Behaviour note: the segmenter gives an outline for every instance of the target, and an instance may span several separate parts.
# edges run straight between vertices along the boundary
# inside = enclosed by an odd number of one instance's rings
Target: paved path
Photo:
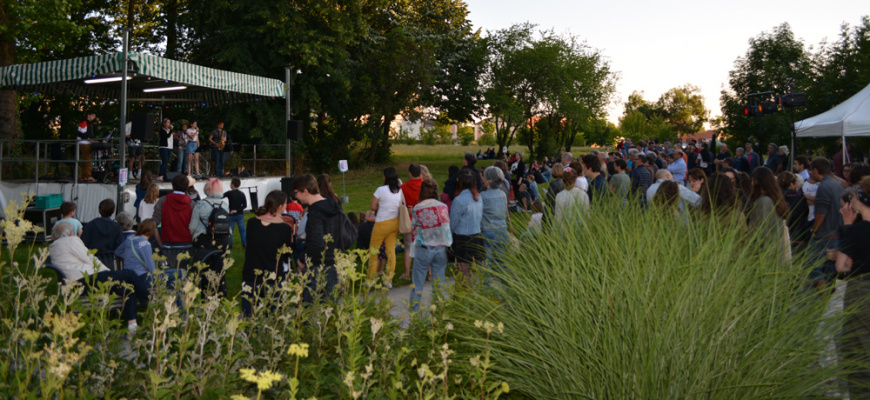
[[[403,286],[391,288],[388,294],[388,299],[393,303],[390,314],[406,323],[409,315],[408,306],[410,301],[411,285]],[[432,300],[432,281],[426,281],[424,288],[421,303],[421,310],[427,309]],[[454,278],[450,277],[446,281],[446,285],[448,289],[454,285]]]

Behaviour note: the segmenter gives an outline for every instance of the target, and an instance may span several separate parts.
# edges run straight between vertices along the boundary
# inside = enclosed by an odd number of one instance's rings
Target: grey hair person
[[[489,166],[484,171],[484,178],[489,185],[489,189],[499,189],[502,185],[504,181],[504,175],[503,171],[499,168],[494,166]]]
[[[125,212],[117,213],[116,220],[121,227],[122,231],[128,231],[132,230],[134,223],[133,219],[131,215]]]
[[[72,226],[69,223],[63,222],[56,224],[53,228],[51,233],[54,240],[60,239],[64,237],[72,236],[74,234]]]

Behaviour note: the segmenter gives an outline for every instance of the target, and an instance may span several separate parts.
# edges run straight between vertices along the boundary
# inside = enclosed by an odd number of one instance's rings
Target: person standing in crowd
[[[704,169],[707,176],[709,176],[713,173],[714,169],[714,156],[712,152],[709,148],[709,144],[702,142],[701,145],[701,150],[699,154],[699,160],[698,167]]]
[[[832,176],[831,163],[825,158],[817,158],[811,161],[811,176],[819,184],[813,204],[815,215],[811,230],[812,234],[809,249],[810,260],[820,261],[826,258],[827,250],[837,250],[839,246],[839,230],[843,223],[839,210],[843,189],[842,185]],[[813,285],[819,288],[823,288],[826,282],[834,279],[833,266],[826,262],[823,266],[813,271],[810,278]]]
[[[158,209],[162,212],[160,212],[161,236],[164,245],[170,244],[174,245],[189,244],[193,241],[189,228],[192,212],[192,202],[190,197],[186,193],[189,183],[188,177],[184,175],[177,175],[172,181],[173,192],[163,197],[163,203],[155,206],[155,217]]]
[[[802,188],[804,183],[810,179],[809,168],[810,170],[810,163],[808,158],[804,156],[798,156],[793,163],[794,172],[798,178],[798,188]]]
[[[174,132],[174,144],[176,149],[177,161],[176,159],[177,166],[176,172],[180,174],[189,172],[186,167],[190,166],[187,164],[186,150],[187,136],[186,132],[188,128],[187,122],[181,122],[181,129]],[[165,174],[163,179],[166,180]]]
[[[151,183],[148,188],[137,210],[137,215],[140,222],[153,217],[153,216],[156,203],[159,198],[159,186],[155,183]]]
[[[442,201],[450,207],[453,199],[456,187],[456,180],[458,176],[459,169],[456,165],[451,165],[448,169],[448,178],[445,182],[444,187],[442,192],[446,197],[442,195]]]
[[[99,211],[100,217],[92,220],[83,228],[81,237],[84,244],[90,249],[96,249],[98,253],[113,253],[116,248],[120,245],[122,238],[122,230],[119,224],[111,218],[115,211],[115,202],[111,199],[105,199],[99,203]]]
[[[732,159],[732,155],[728,149],[727,144],[723,143],[720,146],[720,152],[716,155],[716,159],[714,161],[717,170],[721,170],[721,168],[728,166],[726,160]]]
[[[789,163],[789,151],[788,147],[783,145],[778,147],[778,153],[780,164],[780,170],[776,174],[787,170]]]
[[[680,215],[682,210],[677,206],[680,201],[679,190],[680,192],[680,185],[673,181],[669,180],[666,180],[661,183],[650,202],[653,207],[657,207],[657,212],[665,212],[666,216],[668,212],[673,215]]]
[[[721,221],[727,221],[738,214],[740,215],[739,220],[743,222],[743,228],[746,228],[745,223],[745,219],[740,211],[738,198],[737,189],[733,180],[724,174],[720,173],[716,173],[707,178],[701,190],[701,212]]]
[[[688,168],[684,158],[683,157],[683,151],[678,148],[673,150],[672,156],[672,160],[671,164],[666,169],[671,172],[675,181],[681,184],[685,182]]]
[[[201,259],[199,255],[212,250],[228,250],[231,246],[230,233],[218,232],[219,225],[213,226],[214,232],[209,232],[210,217],[216,209],[222,209],[228,217],[229,211],[224,201],[221,180],[211,177],[204,187],[206,198],[196,203],[193,210],[188,227],[191,235],[194,248],[201,249],[195,259]],[[220,275],[220,279],[215,290],[222,296],[226,297],[226,276],[221,274],[223,267],[223,261],[218,256],[209,260],[208,270]],[[200,282],[200,289],[206,292],[211,288],[204,270]],[[226,226],[230,226],[227,217]]]
[[[736,155],[733,161],[733,168],[738,171],[747,173],[751,170],[749,161],[745,154],[745,150],[740,147],[736,147]]]
[[[229,243],[233,243],[232,235],[237,225],[239,233],[242,247],[246,249],[247,239],[245,225],[245,217],[244,212],[247,207],[247,200],[245,196],[239,189],[241,182],[237,176],[231,179],[231,190],[224,194],[228,201],[230,230],[231,234]],[[299,218],[297,215],[296,222]]]
[[[647,163],[647,159],[645,155],[640,153],[635,149],[630,155],[634,165],[631,172],[631,187],[633,195],[638,197],[642,204],[645,203],[645,194],[652,182],[653,175],[650,173],[650,169],[646,167]]]
[[[382,243],[385,243],[388,258],[387,281],[387,286],[391,287],[391,279],[395,272],[396,260],[395,250],[399,225],[398,213],[402,202],[402,194],[396,169],[392,167],[388,167],[383,170],[384,185],[379,187],[375,192],[370,204],[370,209],[377,212],[376,222],[372,234],[369,248],[373,250],[369,260],[369,276],[374,277],[377,271],[377,257],[375,253]]]
[[[689,171],[687,177],[687,182],[690,189],[695,193],[699,194],[702,187],[706,180],[707,176],[703,169],[699,168],[694,168]]]
[[[479,196],[482,203],[481,233],[485,241],[486,259],[493,266],[505,251],[509,240],[508,233],[509,225],[508,202],[503,192],[499,189],[504,178],[502,170],[491,165],[484,170],[484,181],[486,189]]]
[[[573,224],[582,220],[582,216],[588,211],[589,205],[589,198],[586,192],[572,184],[576,181],[577,171],[573,168],[563,173],[563,181],[566,189],[561,191],[556,197],[555,202],[555,214],[554,223]]]
[[[867,275],[870,271],[870,222],[870,178],[863,178],[855,189],[850,203],[840,209],[844,224],[841,249],[836,257],[836,272],[846,274],[849,279],[844,299],[844,309],[853,311],[846,319],[844,327],[844,341],[841,348],[845,361],[863,366],[870,351],[870,310],[865,303],[870,296],[870,280]],[[861,399],[870,397],[870,373],[863,369],[849,374],[850,385],[849,390],[851,398]]]
[[[128,330],[133,331],[137,330],[137,303],[148,304],[148,291],[137,278],[132,271],[125,270],[113,271],[108,269],[98,258],[90,254],[81,239],[77,236],[70,225],[66,223],[61,223],[54,226],[51,233],[53,240],[49,247],[49,253],[53,265],[59,269],[69,281],[78,281],[86,290],[90,290],[94,281],[101,283],[112,281],[128,283],[135,289],[132,294],[121,285],[111,285],[111,292],[125,299],[122,314],[127,323]]]
[[[146,194],[148,189],[153,182],[153,176],[150,170],[145,169],[142,173],[140,182],[135,187],[136,200],[134,202],[134,208],[138,209],[140,204]]]
[[[470,283],[472,278],[470,265],[478,260],[482,260],[483,240],[481,233],[481,223],[483,215],[483,202],[481,201],[474,175],[477,171],[469,169],[463,169],[459,174],[457,181],[457,192],[450,210],[450,225],[453,236],[453,248],[456,259],[456,265],[463,278],[466,285]]]
[[[523,180],[526,174],[526,166],[523,160],[525,154],[521,151],[516,153],[517,160],[511,165],[510,172],[514,179],[511,179],[512,185],[515,191],[514,194],[515,198],[519,199],[519,185]],[[485,188],[480,189],[485,191]]]
[[[597,201],[601,202],[605,197],[609,191],[606,179],[601,172],[601,162],[599,156],[591,153],[583,156],[581,159],[584,166],[583,170],[589,186],[588,195],[590,203]]]
[[[788,205],[788,216],[787,223],[789,230],[789,236],[792,243],[792,247],[793,253],[804,249],[807,241],[807,217],[809,210],[806,200],[801,192],[799,191],[798,180],[795,174],[787,171],[780,173],[777,177],[777,183],[782,193],[783,198]]]
[[[678,207],[680,211],[684,211],[686,203],[687,204],[693,207],[699,207],[701,198],[699,195],[683,185],[678,185]],[[662,169],[657,172],[656,177],[656,182],[650,185],[645,194],[648,203],[652,203],[653,199],[663,183],[669,181],[674,181],[673,175],[667,169]]]
[[[226,146],[231,145],[232,144],[228,144],[228,135],[226,130],[224,130],[224,122],[219,122],[215,130],[210,133],[209,137],[209,141],[212,146],[212,157],[215,163],[215,176],[220,177],[224,176],[224,167],[226,160]]]
[[[768,168],[776,174],[777,174],[781,171],[783,167],[782,160],[778,152],[777,144],[771,142],[768,146],[768,157],[764,164],[764,166]]]
[[[321,195],[328,200],[334,202],[338,205],[339,209],[344,209],[341,205],[340,199],[334,190],[331,181],[329,174],[322,174],[317,178],[318,186]]]
[[[745,142],[745,155],[749,164],[749,171],[746,171],[751,174],[755,169],[761,165],[762,158],[753,150],[753,144],[750,142]]]
[[[563,181],[564,171],[563,166],[559,163],[555,163],[552,168],[552,180],[545,196],[545,207],[544,220],[549,221],[552,217],[555,210],[556,198],[561,191],[565,190],[565,186]]]
[[[73,202],[63,202],[60,208],[62,219],[57,221],[54,226],[56,226],[61,223],[65,223],[69,224],[73,231],[76,236],[81,237],[83,232],[83,226],[81,222],[74,217],[76,211],[77,205]]]
[[[836,145],[838,150],[835,154],[832,159],[833,165],[832,170],[834,175],[844,180],[846,176],[843,171],[845,166],[851,163],[850,151],[849,153],[848,148],[844,154],[843,149],[842,139],[836,139]],[[851,147],[854,145],[850,143],[846,146]]]
[[[405,204],[409,211],[417,204],[420,193],[420,189],[423,182],[422,176],[422,169],[420,165],[412,163],[409,167],[409,180],[401,185],[401,190],[404,197]],[[411,280],[412,265],[416,250],[413,244],[411,234],[403,234],[404,261],[405,269],[402,279]]]
[[[338,279],[335,262],[336,239],[327,242],[325,236],[329,235],[333,238],[338,238],[341,233],[341,221],[342,211],[334,201],[328,201],[320,194],[316,179],[311,174],[304,174],[294,180],[292,186],[296,197],[303,204],[308,206],[308,220],[305,228],[306,242],[305,254],[308,268],[311,272],[306,290],[303,297],[305,302],[312,302],[314,298],[319,295],[317,284],[321,275],[325,284],[322,296],[331,296]],[[399,194],[398,179],[394,167],[392,174],[394,178],[395,192],[389,190],[390,184],[385,185],[391,193]],[[393,235],[393,261],[395,264],[395,235]],[[398,218],[394,216],[396,229],[398,231]],[[376,223],[374,231],[378,230]]]
[[[610,187],[610,191],[614,194],[616,198],[623,200],[627,198],[631,188],[631,181],[629,177],[626,173],[627,168],[627,164],[625,160],[620,158],[612,162],[611,165],[613,166],[614,172],[610,177],[609,183]]]
[[[422,294],[428,271],[431,271],[433,279],[433,290],[440,290],[443,294],[446,280],[445,273],[447,262],[447,247],[451,246],[453,242],[450,226],[449,210],[445,204],[437,200],[438,194],[437,184],[434,180],[428,179],[421,182],[419,198],[411,213],[412,221],[412,232],[414,240],[415,252],[415,262],[413,266],[412,281],[413,285],[410,296],[411,310],[419,311]]]
[[[77,139],[79,144],[80,160],[82,163],[79,179],[88,182],[96,182],[92,177],[92,166],[91,162],[92,158],[91,147],[92,143],[98,142],[95,138],[94,127],[96,115],[94,111],[88,110],[85,117],[77,126]]]
[[[164,118],[161,126],[158,132],[158,137],[159,141],[158,145],[158,149],[160,160],[157,179],[161,180],[165,179],[174,143],[173,127],[169,118]]]
[[[246,232],[251,239],[250,245],[245,248],[245,260],[242,271],[242,297],[241,301],[243,314],[249,317],[253,312],[253,305],[266,294],[265,286],[270,285],[276,285],[284,279],[289,272],[290,254],[279,254],[279,249],[286,246],[291,248],[293,235],[292,229],[281,217],[287,201],[287,195],[278,189],[268,193],[262,206],[255,210],[255,217],[248,220]],[[274,280],[269,279],[274,273]]]
[[[195,178],[200,178],[201,176],[199,166],[199,154],[197,151],[200,145],[199,138],[199,130],[197,125],[197,121],[191,121],[189,128],[185,131],[186,139],[185,155],[187,155],[188,167],[189,173]]]
[[[788,204],[782,197],[781,191],[771,170],[765,167],[756,169],[753,173],[751,180],[751,191],[749,197],[748,226],[761,230],[763,240],[758,244],[765,247],[770,242],[778,249],[777,254],[783,255],[782,261],[787,261],[791,254],[786,220],[788,216]]]
[[[477,159],[475,158],[473,153],[466,152],[463,158],[463,170],[471,170],[475,179],[477,186],[479,192],[483,190],[483,181],[480,172],[475,166]]]

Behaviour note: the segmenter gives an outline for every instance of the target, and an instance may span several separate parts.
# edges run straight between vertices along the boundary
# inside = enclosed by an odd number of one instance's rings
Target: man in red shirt
[[[403,193],[405,204],[409,211],[418,203],[419,196],[422,182],[420,165],[412,163],[409,167],[409,174],[410,180],[402,185],[401,189]],[[404,279],[410,280],[410,272],[412,269],[412,260],[414,256],[412,252],[414,248],[411,234],[403,234],[404,259],[405,271],[402,277]]]
[[[191,199],[186,192],[188,188],[189,181],[187,176],[179,174],[172,181],[173,192],[167,195],[162,207],[161,218],[162,225],[161,230],[161,240],[166,244],[191,243],[192,237],[189,228],[192,212]]]

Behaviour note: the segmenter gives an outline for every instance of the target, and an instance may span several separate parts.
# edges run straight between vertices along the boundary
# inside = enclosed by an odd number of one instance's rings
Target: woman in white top
[[[582,215],[588,211],[589,205],[589,198],[586,192],[571,184],[576,181],[577,175],[577,170],[572,167],[572,169],[563,173],[563,181],[566,188],[571,188],[562,191],[556,196],[555,203],[555,221],[560,222],[567,223],[579,221]]]
[[[199,154],[195,152],[199,145],[199,130],[197,125],[197,121],[192,121],[189,128],[185,131],[186,137],[186,148],[185,152],[188,158],[188,171],[195,176],[200,176],[199,163]]]
[[[577,161],[573,161],[570,165],[571,170],[575,173],[577,177],[574,181],[573,186],[583,191],[588,193],[588,186],[589,186],[587,178],[585,177],[583,164]],[[566,181],[565,186],[568,187],[572,186]]]
[[[145,196],[139,206],[137,213],[140,221],[144,221],[145,219],[149,219],[153,217],[153,214],[156,203],[159,198],[159,187],[156,183],[152,183],[147,187]]]
[[[403,194],[400,189],[400,184],[396,169],[388,166],[384,171],[384,185],[378,188],[375,192],[371,202],[370,208],[377,212],[370,243],[369,276],[372,277],[377,273],[378,265],[377,257],[381,243],[385,243],[388,264],[387,276],[392,277],[395,272],[396,258],[395,250],[399,224],[398,213],[402,203]]]

